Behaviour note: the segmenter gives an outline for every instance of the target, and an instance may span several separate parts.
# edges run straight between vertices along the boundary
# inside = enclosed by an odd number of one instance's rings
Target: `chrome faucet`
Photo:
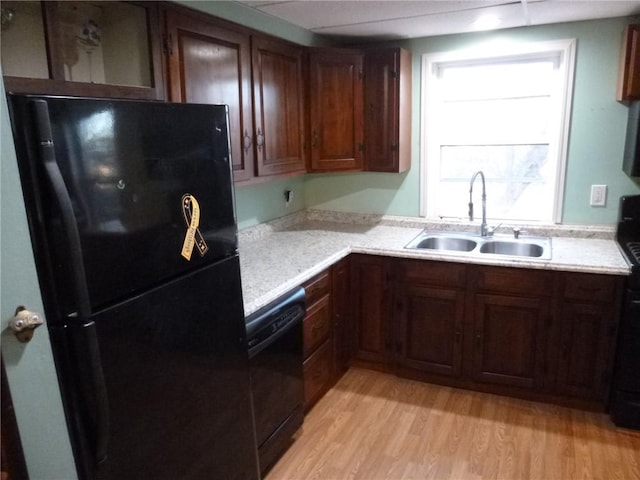
[[[490,232],[487,224],[486,211],[486,192],[485,177],[482,171],[476,171],[471,178],[469,191],[470,195],[469,200],[469,220],[472,221],[474,220],[473,206],[473,188],[474,182],[477,176],[480,175],[482,182],[482,222],[480,228],[480,233],[482,237],[493,235],[493,231]]]

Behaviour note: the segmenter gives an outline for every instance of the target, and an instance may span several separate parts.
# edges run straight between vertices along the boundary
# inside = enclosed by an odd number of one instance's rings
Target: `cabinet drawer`
[[[330,290],[330,278],[329,271],[327,270],[305,282],[304,286],[306,294],[306,306],[311,306],[323,296],[328,294]]]
[[[305,358],[315,350],[329,335],[331,328],[331,317],[329,297],[330,296],[326,295],[316,302],[307,310],[307,314],[304,320],[303,327],[304,335],[303,333],[304,356]]]
[[[411,283],[416,283],[429,284],[439,286],[464,287],[466,280],[466,266],[462,264],[422,261],[419,260],[415,261],[402,261],[400,276],[402,280]]]
[[[303,364],[304,388],[304,395],[305,409],[307,409],[328,390],[332,376],[332,343],[330,339],[322,344]]]
[[[478,291],[482,291],[502,293],[520,293],[530,296],[551,295],[553,288],[553,272],[513,268],[491,267],[478,267],[476,270],[476,287]]]
[[[564,274],[564,280],[563,295],[565,299],[585,301],[590,303],[597,302],[609,302],[615,300],[617,277],[593,274]]]

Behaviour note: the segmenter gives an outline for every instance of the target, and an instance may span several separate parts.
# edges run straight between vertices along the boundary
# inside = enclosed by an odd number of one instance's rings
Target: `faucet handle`
[[[520,228],[516,227],[514,227],[513,230],[513,235],[515,239],[518,239],[521,233],[521,232]]]
[[[487,230],[487,235],[489,236],[493,236],[493,235],[498,228],[502,225],[502,222],[497,225],[492,227],[489,227]]]

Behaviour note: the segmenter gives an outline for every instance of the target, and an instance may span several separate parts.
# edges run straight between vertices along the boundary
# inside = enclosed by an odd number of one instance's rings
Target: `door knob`
[[[30,341],[33,336],[35,329],[44,323],[44,315],[40,313],[27,310],[22,306],[17,307],[15,315],[9,321],[9,326],[19,341],[23,343]]]

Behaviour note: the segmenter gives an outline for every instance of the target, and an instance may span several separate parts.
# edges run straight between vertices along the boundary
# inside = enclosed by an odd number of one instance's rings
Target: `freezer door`
[[[97,467],[96,480],[146,479],[163,480],[188,479],[258,479],[258,472],[239,274],[238,256],[213,265],[93,316],[96,327],[109,408],[109,433],[106,442],[106,459]]]
[[[22,179],[32,224],[40,227],[53,271],[55,287],[59,292],[63,312],[74,311],[66,289],[70,275],[69,259],[72,255],[66,233],[62,231],[61,209],[71,209],[78,231],[90,301],[93,311],[153,287],[203,265],[237,253],[237,238],[227,125],[227,110],[225,106],[178,104],[101,99],[12,96],[10,100],[12,120]],[[67,207],[57,196],[45,169],[40,146],[52,143],[57,168],[69,198]],[[46,109],[33,110],[36,101],[46,102]],[[39,138],[43,131],[50,131],[51,138]]]

